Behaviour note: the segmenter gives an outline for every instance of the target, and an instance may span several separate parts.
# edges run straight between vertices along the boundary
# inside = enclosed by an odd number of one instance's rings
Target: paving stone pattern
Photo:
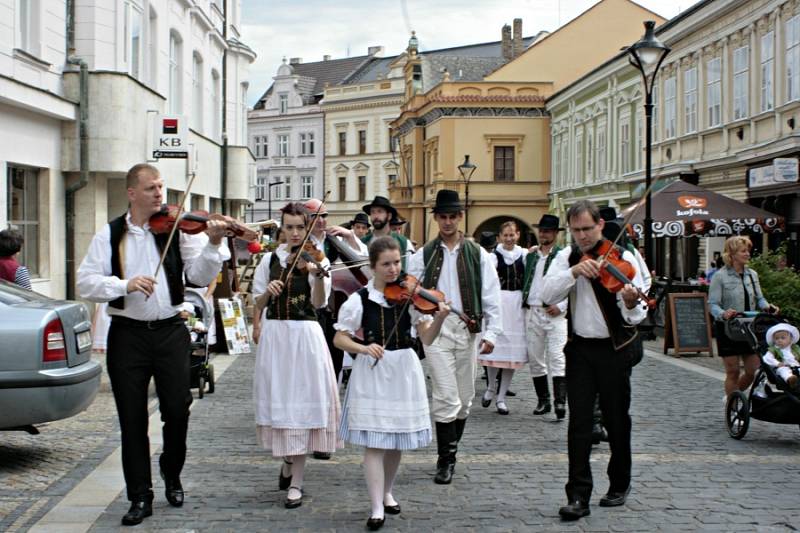
[[[527,369],[519,371],[511,387],[520,394],[509,400],[510,416],[498,416],[492,407],[484,410],[477,399],[460,449],[454,484],[447,486],[434,485],[435,446],[405,454],[395,493],[403,508],[402,515],[387,517],[386,531],[794,531],[800,526],[797,476],[800,469],[800,431],[796,425],[777,425],[753,421],[746,439],[737,442],[728,436],[723,423],[722,382],[648,357],[633,371],[634,465],[633,490],[625,507],[605,509],[595,505],[608,486],[605,471],[608,456],[605,442],[594,449],[593,464],[596,484],[591,516],[576,523],[561,523],[556,511],[565,501],[563,487],[567,474],[566,423],[557,423],[551,415],[536,418],[531,414],[535,401]],[[163,485],[157,479],[154,515],[136,530],[162,531],[362,531],[369,511],[359,448],[349,447],[335,454],[330,462],[309,459],[305,482],[306,500],[300,509],[286,510],[282,504],[286,493],[277,489],[279,462],[257,447],[253,423],[252,388],[253,355],[240,356],[221,378],[215,394],[195,404],[191,418],[188,459],[183,478],[188,500],[182,509],[170,508],[163,497]],[[129,502],[121,495],[96,522],[93,531],[116,531]]]

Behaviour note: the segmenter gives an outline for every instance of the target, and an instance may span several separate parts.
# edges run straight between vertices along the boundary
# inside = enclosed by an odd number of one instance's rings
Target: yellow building
[[[419,52],[415,36],[409,42],[405,68],[405,102],[400,115],[392,124],[393,135],[397,140],[401,171],[399,179],[389,187],[392,201],[409,221],[410,237],[420,243],[435,235],[436,229],[429,216],[437,191],[445,188],[458,190],[464,200],[468,191],[469,201],[462,230],[475,237],[483,230],[497,231],[502,222],[514,218],[521,227],[524,241],[532,223],[549,210],[550,158],[550,118],[544,106],[547,98],[639,38],[643,20],[662,18],[628,0],[603,0],[552,34],[541,33],[533,38],[521,38],[521,19],[515,19],[513,39],[510,26],[504,26],[501,41],[457,49],[458,54]],[[463,163],[466,154],[477,167],[467,185],[457,167]]]

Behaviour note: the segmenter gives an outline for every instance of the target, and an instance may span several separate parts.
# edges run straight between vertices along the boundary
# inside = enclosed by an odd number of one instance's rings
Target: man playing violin
[[[569,339],[565,347],[569,415],[568,436],[569,473],[566,488],[568,505],[560,508],[559,513],[564,520],[575,520],[590,514],[589,502],[593,486],[590,462],[594,399],[598,392],[608,434],[611,455],[608,468],[610,483],[609,491],[600,501],[600,506],[609,507],[623,505],[630,490],[631,460],[630,376],[632,363],[643,348],[635,326],[646,317],[646,306],[641,303],[639,290],[644,285],[637,261],[629,251],[617,247],[618,256],[632,268],[633,278],[615,293],[608,290],[600,283],[600,278],[607,275],[608,259],[596,255],[594,251],[601,245],[611,245],[601,236],[604,223],[597,207],[590,201],[579,201],[568,208],[567,219],[574,244],[558,253],[552,264],[542,291],[542,301],[558,301],[569,296]]]
[[[150,231],[149,219],[161,210],[164,183],[157,168],[147,164],[137,164],[128,171],[126,180],[129,211],[103,227],[94,237],[77,273],[77,287],[81,297],[94,302],[109,302],[108,310],[111,320],[107,342],[107,366],[117,408],[121,431],[123,468],[130,509],[122,519],[123,525],[134,525],[151,515],[153,498],[148,431],[148,388],[150,379],[154,377],[163,426],[163,451],[159,460],[161,475],[165,481],[167,499],[172,506],[181,507],[184,499],[180,475],[185,460],[189,410],[191,402],[189,362],[190,337],[179,312],[184,299],[184,278],[199,286],[209,286],[231,254],[222,242],[228,223],[210,219],[204,234],[192,235],[176,233],[168,245],[168,234],[156,235]],[[159,268],[161,251],[167,248],[163,268]]]
[[[451,304],[451,308],[459,309],[471,321],[468,328],[455,312],[447,316],[439,334],[431,344],[423,343],[432,383],[432,396],[431,411],[436,427],[438,458],[434,481],[439,484],[451,484],[455,466],[458,444],[462,436],[475,392],[476,349],[482,354],[492,353],[498,335],[502,332],[500,309],[500,284],[496,270],[489,254],[473,241],[465,239],[459,228],[464,209],[456,191],[439,190],[433,210],[434,217],[439,229],[439,234],[409,259],[409,274],[422,281],[423,288],[442,291]]]

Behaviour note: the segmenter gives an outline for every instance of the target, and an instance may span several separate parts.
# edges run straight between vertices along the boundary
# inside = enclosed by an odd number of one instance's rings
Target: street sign
[[[187,142],[188,132],[188,126],[186,117],[181,115],[155,115],[154,125],[153,148],[153,159],[166,158],[176,158],[183,159],[188,158],[188,146]]]

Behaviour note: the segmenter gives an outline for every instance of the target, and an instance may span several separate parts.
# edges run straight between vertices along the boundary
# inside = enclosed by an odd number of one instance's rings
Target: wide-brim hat
[[[464,210],[464,206],[460,201],[459,196],[457,191],[446,189],[442,189],[438,191],[435,204],[432,210],[433,213],[449,213],[460,212]]]
[[[491,231],[483,231],[480,236],[479,243],[481,247],[485,248],[493,246],[497,243],[497,234]]]
[[[354,219],[349,222],[351,226],[355,224],[363,224],[367,226],[367,227],[371,227],[370,221],[368,215],[362,212],[358,212],[354,217]]]
[[[407,221],[398,215],[398,216],[392,218],[389,223],[390,226],[401,226],[407,223]]]
[[[614,207],[607,206],[599,208],[599,212],[601,219],[607,222],[615,220],[618,216],[616,211]]]
[[[373,207],[379,207],[385,209],[390,212],[392,218],[397,218],[397,211],[392,205],[389,199],[385,197],[381,196],[375,196],[371,203],[367,204],[362,207],[363,212],[369,215]]]
[[[541,230],[561,230],[559,217],[554,215],[547,214],[543,214],[538,224],[533,225]]]
[[[800,343],[800,332],[797,327],[787,323],[779,323],[769,328],[766,334],[766,342],[770,345],[774,345],[773,338],[775,334],[780,331],[785,331],[789,333],[792,340],[792,344],[796,344]]]

